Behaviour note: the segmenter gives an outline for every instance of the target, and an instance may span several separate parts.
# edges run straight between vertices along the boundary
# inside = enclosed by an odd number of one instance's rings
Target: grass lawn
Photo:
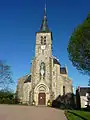
[[[73,110],[69,110],[65,111],[65,114],[68,120],[90,120],[90,112],[83,111]]]

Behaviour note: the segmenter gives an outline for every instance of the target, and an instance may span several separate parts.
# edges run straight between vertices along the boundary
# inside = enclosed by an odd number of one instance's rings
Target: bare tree
[[[6,63],[2,60],[0,60],[0,90],[7,90],[12,89],[11,86],[14,82],[12,79],[12,75],[11,68],[9,65],[5,64]]]

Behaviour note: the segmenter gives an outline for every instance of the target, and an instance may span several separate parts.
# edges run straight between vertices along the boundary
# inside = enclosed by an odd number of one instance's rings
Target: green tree
[[[15,82],[12,80],[12,74],[10,66],[6,64],[5,63],[4,61],[0,60],[0,90],[2,90],[7,91],[11,89],[11,85]]]
[[[74,31],[71,36],[69,42],[67,50],[68,50],[69,59],[70,59],[74,67],[75,66],[81,73],[85,74],[88,74],[90,77],[90,12],[87,17],[82,23],[83,24],[78,25],[74,30]]]
[[[13,93],[9,91],[5,91],[1,90],[0,93],[0,104],[12,104],[16,103],[15,100],[15,93]]]
[[[90,85],[90,80],[89,78],[88,85],[89,87]]]

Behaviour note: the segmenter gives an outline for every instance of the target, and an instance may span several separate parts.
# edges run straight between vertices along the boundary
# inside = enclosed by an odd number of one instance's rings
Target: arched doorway
[[[45,94],[46,89],[45,86],[41,85],[39,88],[38,101],[38,105],[45,105],[46,103],[46,92]]]
[[[39,93],[38,96],[38,105],[45,105],[46,103],[46,94],[44,93]]]
[[[38,105],[47,105],[47,102],[50,96],[49,93],[49,87],[48,89],[47,84],[46,86],[44,82],[43,84],[43,81],[37,85],[34,90],[35,96],[34,94],[34,99],[36,103],[36,107]]]

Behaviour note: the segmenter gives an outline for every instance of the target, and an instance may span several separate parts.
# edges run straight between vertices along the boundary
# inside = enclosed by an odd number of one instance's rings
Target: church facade
[[[52,41],[53,37],[52,36],[52,32],[49,30],[47,22],[46,9],[45,7],[44,13],[44,17],[42,21],[41,27],[39,32],[36,32],[36,39],[35,52],[35,56],[32,62],[32,64],[30,74],[20,78],[18,81],[17,90],[17,96],[20,101],[24,104],[33,104],[33,102],[36,106],[39,105],[47,105],[47,104],[49,100],[52,101],[56,99],[59,95],[64,95],[68,93],[72,93],[73,92],[72,85],[72,81],[68,76],[68,72],[67,67],[62,67],[57,58],[52,55]]]

